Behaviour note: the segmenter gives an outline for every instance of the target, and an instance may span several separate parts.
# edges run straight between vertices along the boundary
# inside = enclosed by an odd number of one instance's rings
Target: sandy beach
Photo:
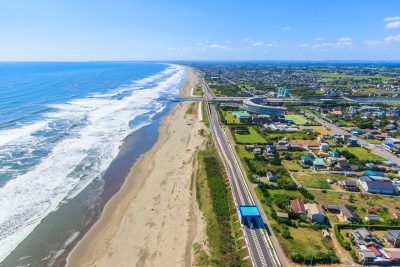
[[[177,105],[171,114],[166,117],[162,124],[158,141],[153,148],[142,156],[133,167],[122,188],[107,204],[100,219],[77,245],[68,257],[68,266],[190,266],[192,261],[192,244],[194,240],[199,240],[204,230],[204,225],[197,207],[195,196],[195,190],[191,190],[193,173],[197,165],[195,161],[196,152],[203,147],[205,139],[199,134],[199,130],[205,126],[198,120],[197,115],[187,114],[190,103],[182,102]],[[190,96],[192,88],[196,82],[194,73],[189,69],[187,80],[181,91],[182,97]]]

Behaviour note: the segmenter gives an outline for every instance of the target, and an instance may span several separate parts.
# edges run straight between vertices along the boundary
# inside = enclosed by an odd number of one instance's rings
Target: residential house
[[[370,215],[366,215],[364,219],[366,222],[378,222],[380,221],[380,217],[376,215],[374,215],[368,214]]]
[[[396,248],[399,248],[400,246],[400,230],[388,230],[384,237],[384,240],[392,245]]]
[[[343,180],[338,182],[338,185],[347,191],[351,191],[355,192],[359,191],[359,189],[355,180]]]
[[[363,227],[364,228],[359,228],[351,231],[351,234],[354,238],[355,243],[359,246],[371,246],[369,245],[379,246],[380,244],[376,237],[367,229]]]
[[[325,222],[325,214],[321,206],[317,204],[313,203],[314,204],[306,204],[304,205],[307,212],[307,215],[309,219],[313,222],[320,224]]]
[[[309,156],[302,156],[300,162],[301,166],[304,167],[309,167],[313,165],[313,161],[311,157]]]
[[[320,143],[320,150],[323,151],[329,151],[329,147],[330,148],[328,143]]]
[[[321,169],[326,168],[326,164],[324,160],[321,158],[316,158],[313,163],[313,167],[316,169]]]
[[[350,223],[354,223],[358,221],[357,215],[347,206],[345,205],[340,205],[339,208],[340,212],[339,217],[343,220]]]
[[[303,201],[299,199],[295,199],[290,201],[291,204],[290,207],[292,211],[298,214],[305,214],[306,212],[306,210]]]

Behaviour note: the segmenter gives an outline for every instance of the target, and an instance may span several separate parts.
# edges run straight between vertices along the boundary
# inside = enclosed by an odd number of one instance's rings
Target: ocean
[[[0,266],[46,266],[63,265],[68,252],[100,215],[102,209],[109,198],[118,191],[133,163],[157,141],[159,122],[173,107],[186,76],[185,68],[177,65],[150,63],[123,62],[51,63],[22,63],[0,63]]]

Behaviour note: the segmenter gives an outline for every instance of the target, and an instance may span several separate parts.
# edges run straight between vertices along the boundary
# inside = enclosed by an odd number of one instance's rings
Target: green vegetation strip
[[[237,241],[242,233],[237,221],[237,216],[235,207],[226,183],[224,169],[222,162],[216,150],[213,146],[209,145],[206,150],[199,153],[200,172],[197,179],[197,187],[196,185],[197,198],[200,208],[204,214],[207,224],[207,234],[209,243],[210,255],[207,255],[198,243],[193,246],[196,257],[197,265],[202,266],[249,266],[250,262],[241,260],[248,255],[246,250],[238,249],[246,245],[242,239]]]

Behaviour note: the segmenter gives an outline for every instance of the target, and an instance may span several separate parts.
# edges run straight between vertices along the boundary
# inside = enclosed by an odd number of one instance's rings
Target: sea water
[[[165,64],[118,62],[89,62],[87,63],[0,63],[0,261],[2,266],[15,265],[26,265],[37,266],[40,262],[44,265],[53,264],[69,245],[82,235],[83,228],[88,225],[88,218],[94,218],[96,202],[107,189],[104,174],[118,154],[125,138],[153,123],[156,116],[165,112],[170,102],[177,97],[186,74],[182,66]],[[134,152],[137,144],[137,150],[143,153],[146,135],[136,137],[129,150]],[[158,131],[156,127],[146,129],[149,133]]]

